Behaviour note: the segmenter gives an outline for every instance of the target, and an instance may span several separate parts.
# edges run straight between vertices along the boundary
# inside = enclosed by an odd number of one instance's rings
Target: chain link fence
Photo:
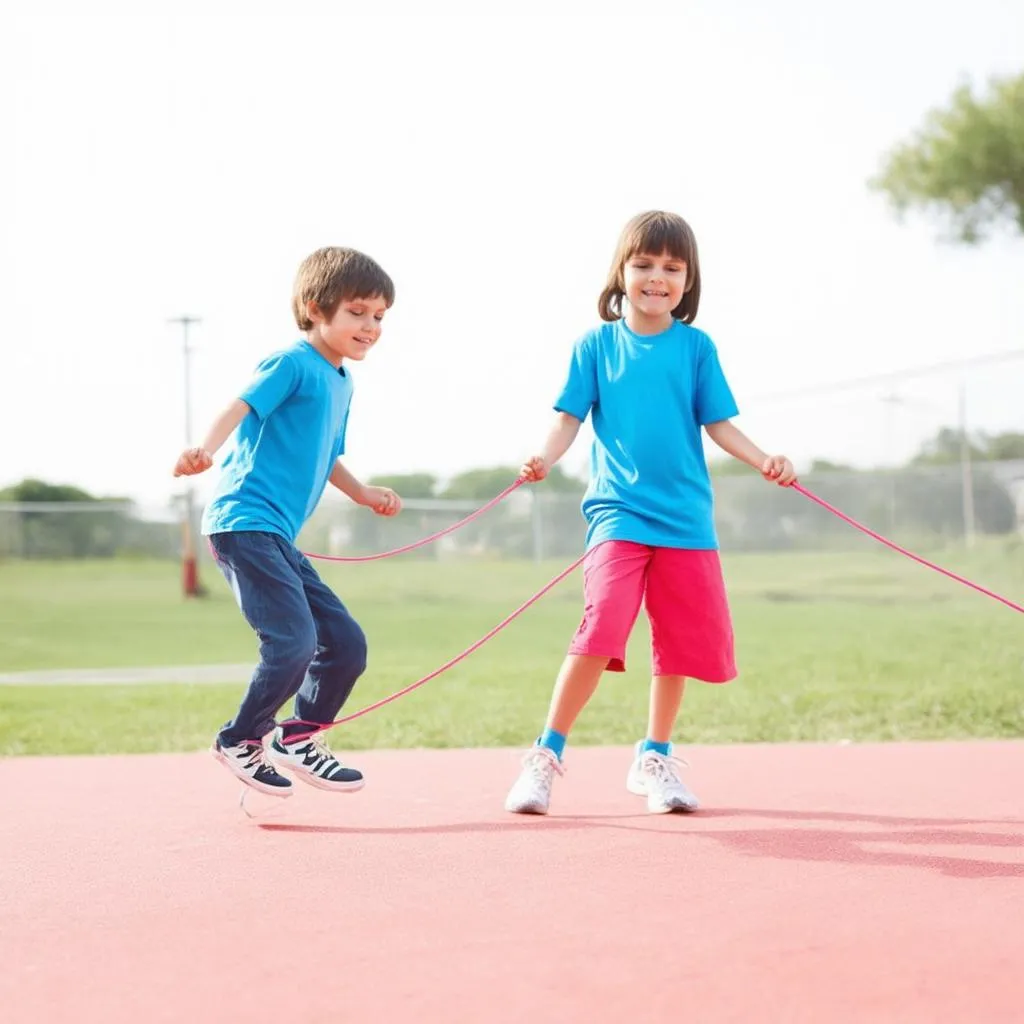
[[[986,536],[1007,536],[1024,532],[1024,460],[975,464],[967,478],[958,466],[920,467],[871,472],[833,472],[803,475],[800,482],[845,512],[905,545],[926,549]],[[0,503],[0,558],[48,560],[123,557],[179,558],[184,538],[181,504],[148,510],[126,502],[95,502],[46,504]],[[458,531],[408,557],[431,559],[464,558],[544,560],[573,557],[583,549],[584,527],[579,508],[582,495],[553,493],[540,484],[515,491],[506,501]],[[855,548],[863,539],[848,526],[794,492],[765,484],[756,473],[718,476],[715,480],[716,522],[724,551],[769,551]],[[330,492],[299,537],[302,549],[331,555],[364,554],[398,547],[450,526],[478,508],[485,501],[408,500],[401,515],[393,519],[380,518]],[[201,557],[207,557],[204,543],[196,545]]]

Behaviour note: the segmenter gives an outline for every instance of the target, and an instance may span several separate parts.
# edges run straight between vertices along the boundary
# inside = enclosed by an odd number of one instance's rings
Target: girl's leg
[[[541,745],[551,747],[560,758],[565,740],[579,715],[594,693],[604,670],[624,672],[627,643],[642,603],[648,568],[653,549],[639,544],[612,541],[599,546],[588,556],[584,571],[584,613],[556,681],[548,714],[546,729],[540,740]]]
[[[545,729],[539,740],[539,744],[550,749],[561,759],[566,739],[577,718],[594,693],[610,659],[602,655],[580,655],[570,654],[566,658],[557,677],[549,708]]]
[[[585,600],[584,615],[556,681],[544,731],[526,757],[522,773],[510,792],[504,806],[511,812],[542,814],[547,813],[553,776],[562,772],[561,761],[567,737],[580,713],[595,691],[603,670],[624,671],[627,642],[640,608],[652,548],[625,542],[608,542],[595,549],[587,559],[584,578]]]
[[[649,809],[656,812],[697,810],[698,801],[682,782],[675,764],[670,760],[672,736],[688,675],[714,683],[726,682],[735,676],[733,633],[718,554],[714,551],[696,551],[659,548],[654,554],[648,576],[646,607],[651,623],[653,676],[651,686],[647,737],[638,743],[627,783],[629,791],[647,796]]]
[[[651,682],[647,735],[642,750],[655,749],[667,756],[669,752],[672,735],[684,693],[686,677],[678,675],[654,675]]]

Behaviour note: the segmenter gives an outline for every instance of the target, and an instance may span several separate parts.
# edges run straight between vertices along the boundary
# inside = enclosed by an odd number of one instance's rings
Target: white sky
[[[179,489],[168,473],[184,441],[180,334],[164,321],[183,312],[202,316],[193,361],[196,440],[264,354],[297,338],[288,310],[292,276],[301,257],[322,244],[353,244],[377,258],[396,279],[398,298],[377,349],[358,367],[347,464],[357,473],[439,471],[518,462],[540,444],[573,339],[597,322],[596,301],[620,228],[639,209],[669,207],[691,220],[701,246],[704,292],[699,323],[715,340],[743,412],[739,422],[761,445],[804,462],[817,455],[875,465],[904,458],[939,425],[956,420],[956,379],[899,388],[914,403],[887,417],[881,388],[793,403],[757,403],[755,395],[1024,346],[1024,243],[1007,237],[973,251],[941,244],[938,225],[914,218],[901,226],[866,185],[884,154],[962,81],[1020,69],[1024,53],[1024,6],[1016,2],[758,2],[615,5],[593,2],[520,4],[504,18],[467,14],[485,5],[430,4],[431,16],[356,17],[383,4],[292,4],[292,14],[269,17],[260,3],[206,9],[224,13],[127,16],[114,5],[90,5],[91,15],[7,16],[0,28],[0,436],[0,485],[33,475],[160,503]],[[1023,361],[970,375],[970,417],[978,429],[1022,429]],[[566,468],[583,467],[587,444],[577,443]]]

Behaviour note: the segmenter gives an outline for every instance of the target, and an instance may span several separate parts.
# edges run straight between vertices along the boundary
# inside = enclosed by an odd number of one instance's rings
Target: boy
[[[363,774],[340,764],[322,740],[309,736],[310,723],[327,724],[336,717],[366,666],[366,639],[360,627],[294,544],[299,531],[317,505],[328,481],[355,502],[385,516],[396,515],[402,504],[391,489],[363,485],[341,464],[353,385],[343,361],[361,361],[379,338],[383,316],[395,299],[391,278],[369,257],[352,249],[332,247],[317,250],[301,264],[294,283],[292,306],[297,325],[307,338],[265,359],[244,392],[215,420],[201,446],[185,450],[176,463],[175,476],[199,474],[212,466],[213,457],[237,427],[237,446],[224,461],[222,475],[203,517],[202,529],[246,619],[260,639],[260,659],[234,720],[224,726],[213,743],[213,755],[248,786],[271,795],[288,797],[293,783],[276,769],[286,767],[309,785],[346,793],[363,788]],[[296,716],[276,726],[276,711],[294,695]],[[263,739],[274,732],[265,749]]]

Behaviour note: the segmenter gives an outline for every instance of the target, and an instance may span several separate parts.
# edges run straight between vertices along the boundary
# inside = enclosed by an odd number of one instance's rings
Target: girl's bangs
[[[624,259],[628,259],[640,253],[654,256],[658,256],[667,252],[672,258],[690,264],[694,262],[694,246],[691,234],[681,222],[663,216],[653,218],[638,225],[631,234],[625,247]]]

